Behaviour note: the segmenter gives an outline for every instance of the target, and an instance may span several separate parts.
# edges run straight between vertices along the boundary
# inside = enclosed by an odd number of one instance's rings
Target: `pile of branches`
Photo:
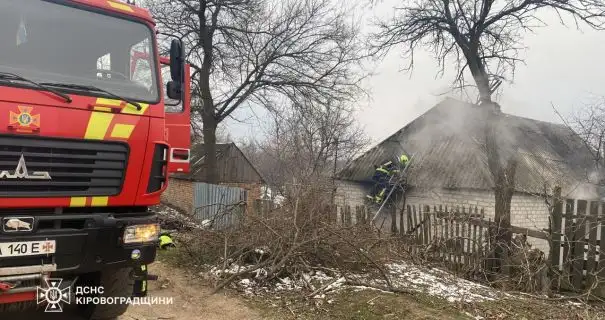
[[[308,189],[299,191],[296,197],[292,198],[279,208],[271,212],[260,215],[250,212],[236,225],[217,230],[201,229],[187,234],[188,239],[181,239],[180,243],[187,254],[184,260],[198,266],[222,266],[222,270],[229,269],[231,265],[244,266],[243,270],[222,274],[216,283],[216,291],[238,280],[254,278],[261,286],[286,277],[298,279],[317,270],[322,270],[340,277],[356,273],[378,273],[390,287],[390,279],[383,265],[394,257],[399,257],[403,254],[400,243],[400,238],[382,234],[369,224],[361,224],[346,226],[337,223],[335,216],[335,209],[325,197],[325,191]],[[316,291],[313,286],[309,284],[309,290]],[[349,284],[356,284],[351,279]]]
[[[527,242],[527,236],[520,234],[514,236],[509,247],[509,254],[504,264],[508,270],[507,279],[504,285],[506,289],[525,292],[538,293],[547,293],[550,286],[550,282],[548,278],[548,262],[544,254],[541,250],[532,248],[531,244]]]
[[[203,227],[202,224],[191,216],[183,212],[177,208],[169,206],[168,204],[161,204],[154,207],[150,209],[157,214],[156,218],[158,223],[160,224],[162,230],[177,231],[187,232],[196,229],[200,229]]]

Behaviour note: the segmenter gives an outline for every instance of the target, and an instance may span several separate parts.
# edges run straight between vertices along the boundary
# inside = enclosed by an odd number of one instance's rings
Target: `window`
[[[112,54],[108,53],[97,59],[97,78],[102,79],[106,76],[103,74],[107,74],[108,78],[111,78],[110,73],[107,73],[107,71],[111,71],[111,55]]]
[[[159,100],[159,82],[157,76],[155,52],[153,46],[153,31],[145,24],[130,20],[84,10],[48,1],[30,0],[1,0],[0,5],[0,71],[9,72],[40,82],[59,84],[70,84],[94,86],[136,101],[153,103]],[[84,94],[96,96],[107,96],[103,93],[92,91]],[[5,81],[1,85],[13,85]]]
[[[150,54],[147,49],[151,46],[150,45],[147,38],[141,42],[133,46],[130,51],[131,63],[131,72],[130,79],[133,81],[138,83],[148,89],[150,91],[153,85],[152,76],[152,68],[149,60]]]
[[[183,111],[182,101],[172,99],[167,96],[167,84],[171,79],[170,70],[170,66],[166,64],[163,64],[161,69],[163,86],[163,91],[165,107],[165,112],[170,113],[179,113]]]

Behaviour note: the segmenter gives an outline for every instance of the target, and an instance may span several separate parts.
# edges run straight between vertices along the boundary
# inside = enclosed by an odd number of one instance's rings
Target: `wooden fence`
[[[447,267],[453,271],[465,273],[474,270],[483,269],[483,265],[486,255],[490,252],[489,227],[492,222],[483,220],[484,210],[477,207],[458,207],[454,208],[445,206],[418,206],[408,205],[404,223],[400,230],[402,234],[412,237],[412,241],[415,245],[410,248],[417,254],[428,260],[438,260],[446,263]]]
[[[596,201],[566,199],[555,203],[552,218],[552,244],[550,256],[553,270],[558,276],[555,286],[560,288],[580,292],[589,292],[602,297],[605,296],[605,287],[603,283],[605,279],[605,258],[601,259],[605,253],[605,230],[605,203]]]
[[[457,272],[464,272],[482,269],[491,268],[489,256],[492,254],[489,228],[497,228],[496,224],[490,219],[485,218],[484,209],[472,206],[420,206],[408,205],[398,226],[398,232],[401,236],[409,237],[412,251],[427,259],[444,261],[450,270]],[[364,207],[342,207],[338,214],[340,223],[347,225],[355,223],[367,223],[374,215]],[[542,231],[513,226],[511,232],[541,239],[548,239],[548,234]],[[374,222],[381,226],[380,221]]]
[[[561,198],[556,196],[550,217],[551,225],[550,232],[512,226],[511,232],[550,241],[551,249],[549,254],[555,289],[570,290],[605,297],[605,202],[600,200],[581,200],[571,199],[555,200]],[[476,207],[418,206],[408,205],[398,225],[398,232],[403,236],[410,237],[411,249],[427,258],[441,260],[453,271],[466,271],[478,268],[490,268],[481,263],[489,263],[491,252],[490,228],[498,227],[493,221],[484,217],[483,210]],[[338,220],[342,224],[367,223],[374,215],[363,207],[345,207],[339,209]]]

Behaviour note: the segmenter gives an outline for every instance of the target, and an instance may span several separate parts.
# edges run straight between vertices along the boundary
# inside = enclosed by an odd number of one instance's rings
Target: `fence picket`
[[[444,245],[446,249],[445,254],[446,261],[449,263],[451,259],[451,251],[449,247],[450,245],[449,240],[450,236],[449,231],[449,221],[448,217],[444,211],[443,221],[444,225]]]
[[[573,260],[572,263],[572,284],[574,289],[577,290],[582,289],[583,285],[584,254],[584,250],[586,233],[586,218],[585,218],[587,202],[583,200],[577,200],[577,211],[574,235]]]
[[[598,211],[598,202],[593,201],[589,203],[589,209],[588,222],[587,224],[589,237],[588,244],[588,249],[586,265],[586,288],[591,288],[596,281],[595,273],[596,267],[596,256],[597,234],[598,223],[597,219]]]
[[[472,224],[473,231],[472,229],[473,234],[472,239],[473,239],[472,248],[472,264],[474,270],[476,268],[479,261],[479,249],[477,239],[477,230],[478,228],[476,224]]]
[[[466,266],[471,265],[471,256],[472,252],[471,245],[471,231],[472,233],[471,226],[471,220],[469,219],[468,218],[466,226],[467,230],[466,248],[467,248],[465,256],[465,264],[468,265]]]
[[[605,279],[605,220],[604,222],[605,214],[605,203],[601,201],[599,206],[600,210],[599,214],[600,224],[600,228],[599,251],[599,255],[598,270],[597,276],[601,279]]]
[[[430,207],[426,206],[422,217],[423,219],[423,234],[424,240],[423,244],[428,245],[430,242],[430,228],[429,215],[428,215]]]
[[[459,272],[461,263],[460,242],[460,222],[457,218],[461,217],[461,213],[464,212],[464,207],[457,206],[456,208],[455,221],[454,219],[455,229],[455,242],[454,240],[455,248],[455,255],[456,269],[455,267],[456,272]]]

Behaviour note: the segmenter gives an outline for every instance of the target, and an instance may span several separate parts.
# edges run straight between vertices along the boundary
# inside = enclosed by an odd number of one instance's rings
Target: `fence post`
[[[561,235],[562,229],[563,209],[563,205],[561,197],[561,187],[557,186],[554,192],[554,198],[553,209],[551,217],[551,225],[549,229],[550,239],[550,251],[549,255],[551,274],[553,275],[557,274],[560,266],[561,248]],[[558,281],[554,282],[558,284]],[[557,284],[557,288],[559,287]]]

